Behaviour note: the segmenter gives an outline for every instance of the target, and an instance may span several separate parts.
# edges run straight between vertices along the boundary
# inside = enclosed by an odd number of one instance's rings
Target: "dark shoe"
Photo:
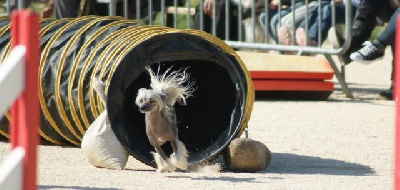
[[[380,95],[379,99],[384,100],[393,100],[393,90],[388,90],[384,91],[380,92],[379,96]]]
[[[380,60],[383,59],[384,53],[384,51],[382,51],[382,48],[378,47],[376,44],[369,41],[367,41],[363,43],[363,47],[359,50],[351,54],[350,57],[353,61],[357,61],[366,64],[368,64],[376,60]]]

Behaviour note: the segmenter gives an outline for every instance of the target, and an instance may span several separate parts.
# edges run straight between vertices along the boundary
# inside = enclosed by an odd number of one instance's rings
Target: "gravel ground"
[[[346,79],[355,97],[354,99],[345,98],[335,78],[334,80],[336,89],[327,101],[310,101],[256,100],[249,125],[249,137],[265,144],[272,151],[272,162],[264,171],[253,173],[245,173],[225,171],[219,172],[189,173],[158,173],[153,169],[130,157],[126,171],[117,171],[97,168],[90,166],[79,148],[40,145],[39,151],[38,189],[172,189],[247,189],[318,189],[385,190],[393,188],[393,179],[394,101],[377,100],[379,91],[389,88],[392,58],[388,52],[385,59],[367,66],[356,63],[352,63],[346,67]],[[4,159],[9,151],[9,143],[0,141],[0,162]]]

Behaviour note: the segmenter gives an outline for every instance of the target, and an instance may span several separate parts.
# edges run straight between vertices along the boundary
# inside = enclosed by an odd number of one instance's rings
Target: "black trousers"
[[[214,20],[216,27],[215,36],[216,36],[223,40],[232,40],[236,41],[239,40],[238,31],[238,15],[237,17],[238,6],[237,6],[232,3],[231,3],[227,6],[229,6],[230,13],[225,12],[226,1],[224,0],[216,1],[215,8],[216,9],[215,16],[215,20]],[[203,31],[205,31],[212,34],[212,22],[213,22],[211,17],[205,14],[203,14]],[[194,17],[194,21],[193,28],[196,29],[200,30],[201,20],[200,8],[198,5],[196,8],[196,12]],[[230,18],[229,23],[229,32],[227,37],[226,32],[226,14],[230,14],[229,17]]]
[[[357,9],[353,23],[352,28],[352,40],[350,46],[343,55],[349,57],[351,53],[355,52],[361,48],[363,42],[367,41],[370,37],[376,25],[376,17],[381,13],[382,9],[389,10],[388,7],[390,7],[389,2],[390,0],[361,0],[359,7]],[[393,80],[394,73],[393,72],[394,70],[392,68],[391,80]],[[392,60],[392,67],[394,67],[394,60]],[[394,52],[394,48],[392,45],[392,52]],[[394,12],[389,14],[395,13]]]
[[[350,55],[351,53],[360,49],[363,42],[367,41],[371,35],[376,25],[376,18],[383,7],[388,5],[386,0],[361,0],[359,7],[357,9],[353,23],[352,28],[352,39],[351,44],[349,48],[346,52]]]
[[[79,12],[81,0],[54,0],[55,18],[59,19],[64,18],[74,18],[78,16],[78,10]],[[107,4],[97,3],[97,1],[95,0],[88,0],[86,1],[90,1],[90,7],[89,14],[91,15],[95,15],[104,16],[108,15],[108,9]]]

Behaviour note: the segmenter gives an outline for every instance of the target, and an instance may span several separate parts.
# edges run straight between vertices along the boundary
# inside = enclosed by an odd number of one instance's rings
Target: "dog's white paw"
[[[157,172],[163,173],[166,172],[174,172],[176,169],[176,167],[171,164],[169,164],[165,162],[167,164],[163,165],[159,165],[157,169]]]
[[[175,152],[171,154],[170,159],[171,163],[178,168],[182,170],[187,170],[188,166],[188,160],[187,162],[188,155],[187,150],[183,142],[176,140],[177,146],[178,146],[178,150]]]
[[[182,170],[187,170],[188,166],[188,164],[187,157],[186,157],[183,155],[173,153],[172,155],[171,153],[170,159],[172,164],[178,168]]]
[[[157,165],[157,172],[163,173],[166,172],[173,172],[177,169],[176,168],[173,164],[168,161],[163,160],[159,154],[155,153],[153,153],[154,158]]]

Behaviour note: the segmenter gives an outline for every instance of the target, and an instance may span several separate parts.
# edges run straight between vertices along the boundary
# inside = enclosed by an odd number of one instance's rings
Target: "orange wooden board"
[[[334,85],[332,82],[326,81],[313,81],[291,80],[253,80],[254,89],[257,91],[333,91],[334,89]]]
[[[293,79],[316,80],[321,80],[332,79],[334,72],[330,66],[328,61],[323,57],[302,56],[292,55],[286,55],[263,53],[243,51],[237,51],[237,53],[243,61],[245,65],[249,71],[252,79]]]

